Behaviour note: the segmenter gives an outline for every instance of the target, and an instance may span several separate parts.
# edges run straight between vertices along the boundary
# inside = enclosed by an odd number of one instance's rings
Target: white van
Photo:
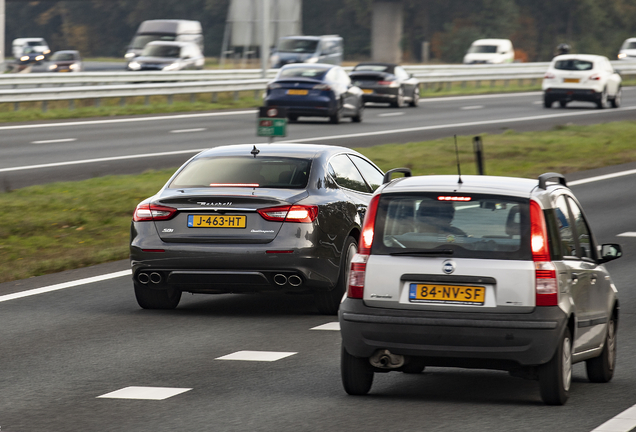
[[[481,39],[473,42],[467,52],[463,60],[463,64],[493,64],[510,63],[514,61],[514,49],[511,41],[507,39]]]
[[[341,65],[343,58],[343,38],[337,35],[325,35],[321,36],[293,36],[281,37],[278,42],[275,52],[271,55],[270,60],[272,68],[278,68],[290,63],[324,63],[328,64]]]
[[[148,20],[141,23],[126,52],[125,59],[129,62],[134,58],[140,55],[147,43],[154,41],[183,42],[192,42],[199,46],[201,52],[203,52],[203,42],[202,27],[199,21],[185,20]]]
[[[618,60],[636,60],[636,38],[628,38],[622,45],[618,55]]]
[[[12,51],[14,58],[18,58],[22,56],[25,48],[31,47],[33,52],[41,53],[47,57],[50,53],[50,49],[47,43],[44,38],[18,38],[13,40],[12,45]]]

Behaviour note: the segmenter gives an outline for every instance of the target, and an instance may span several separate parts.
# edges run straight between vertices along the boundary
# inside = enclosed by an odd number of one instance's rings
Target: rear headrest
[[[518,205],[514,205],[516,206],[511,207],[507,217],[506,226],[506,234],[510,236],[519,235],[521,234],[520,227],[521,226],[520,219],[520,210]]]

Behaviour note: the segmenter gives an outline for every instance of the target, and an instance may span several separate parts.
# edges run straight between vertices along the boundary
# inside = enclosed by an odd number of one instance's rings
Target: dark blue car
[[[294,123],[300,116],[317,117],[328,117],[331,123],[338,124],[343,117],[350,117],[353,122],[361,122],[363,114],[364,106],[361,89],[353,85],[347,73],[339,66],[324,64],[290,64],[282,67],[275,79],[268,85],[264,105],[270,107],[282,107],[286,108],[289,120]]]

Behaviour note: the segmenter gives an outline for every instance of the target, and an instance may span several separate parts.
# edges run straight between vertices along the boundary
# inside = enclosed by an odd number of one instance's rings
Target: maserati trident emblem
[[[456,266],[454,262],[451,260],[446,260],[445,262],[444,260],[442,267],[442,271],[446,274],[452,274],[455,270]]]

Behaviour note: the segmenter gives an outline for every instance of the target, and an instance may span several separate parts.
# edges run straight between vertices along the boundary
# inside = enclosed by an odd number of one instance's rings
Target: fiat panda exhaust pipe
[[[288,280],[286,276],[282,274],[276,274],[274,277],[274,281],[277,285],[281,286],[286,284]]]
[[[289,276],[288,281],[290,285],[296,287],[302,284],[302,280],[300,277],[296,275],[291,275],[293,276]]]
[[[142,284],[147,284],[150,282],[150,278],[148,274],[146,273],[139,273],[137,277],[137,280]]]
[[[154,272],[152,273],[151,273],[149,277],[151,282],[154,284],[158,284],[161,283],[162,279],[162,275],[160,273]]]
[[[385,369],[396,369],[401,367],[405,364],[405,360],[404,356],[391,353],[389,350],[384,349],[376,351],[369,359],[370,364],[376,368]]]

